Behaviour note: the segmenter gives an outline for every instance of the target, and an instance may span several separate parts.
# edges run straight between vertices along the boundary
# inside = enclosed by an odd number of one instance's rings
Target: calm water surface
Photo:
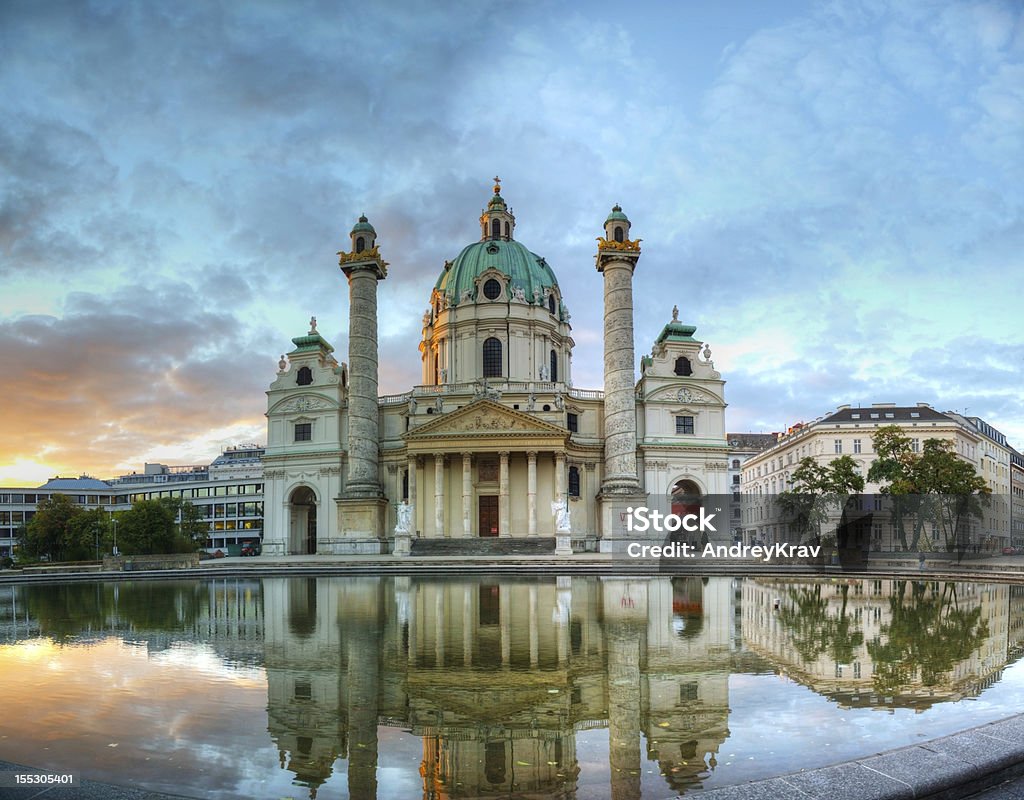
[[[0,759],[196,797],[307,798],[662,798],[855,758],[1024,711],[1024,668],[1017,662],[1024,639],[1024,586],[873,580],[783,580],[714,578],[601,579],[597,578],[418,580],[398,577],[151,582],[0,587]]]

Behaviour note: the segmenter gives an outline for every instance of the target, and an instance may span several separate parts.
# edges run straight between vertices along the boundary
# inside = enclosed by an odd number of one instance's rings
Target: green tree
[[[872,438],[873,447],[877,455],[868,472],[868,480],[881,484],[880,493],[889,497],[891,523],[902,550],[920,550],[923,518],[917,513],[920,509],[920,491],[915,481],[914,467],[918,457],[913,451],[911,439],[903,434],[899,426],[892,425],[879,428]],[[916,522],[912,540],[908,543],[906,527],[907,519],[912,517]]]
[[[178,498],[168,499],[177,521],[177,533],[180,538],[179,547],[194,550],[200,549],[205,545],[209,532],[209,525],[202,514],[202,509],[196,506],[189,501]]]
[[[52,561],[66,561],[69,543],[73,540],[73,522],[76,517],[84,513],[83,509],[72,501],[67,495],[53,494],[47,499],[39,503],[32,519],[26,524],[24,536],[21,541],[21,553],[28,558],[40,558],[45,557]]]
[[[67,560],[88,560],[101,558],[104,553],[110,552],[110,523],[109,516],[103,509],[92,509],[76,515],[67,528],[65,553]]]
[[[972,465],[957,455],[952,440],[926,439],[920,453],[914,452],[911,441],[896,425],[878,429],[872,440],[877,457],[869,470],[868,479],[881,484],[880,493],[890,496],[892,523],[903,550],[920,550],[927,541],[923,536],[925,525],[930,522],[942,531],[946,549],[951,551],[966,544],[965,528],[970,516],[979,517],[991,491]],[[911,518],[914,524],[912,536],[908,543],[906,524]]]
[[[858,474],[856,462],[848,455],[834,459],[826,465],[819,464],[812,456],[803,458],[794,470],[789,481],[790,488],[780,493],[774,502],[791,516],[792,521],[801,535],[801,540],[810,534],[820,540],[822,526],[831,516],[833,511],[842,509],[850,495],[863,491],[865,484],[864,478]]]
[[[125,554],[162,554],[175,552],[176,536],[175,515],[171,504],[158,500],[144,500],[133,503],[131,508],[119,515],[118,545],[121,552]]]

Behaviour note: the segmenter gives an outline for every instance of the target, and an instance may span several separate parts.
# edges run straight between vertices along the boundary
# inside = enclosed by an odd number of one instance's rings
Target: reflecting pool
[[[283,578],[0,586],[0,759],[83,775],[88,778],[199,797],[340,798],[662,798],[847,760],[991,721],[1024,710],[1024,586],[872,579],[601,578],[573,577],[522,579],[504,577],[445,580],[396,578]]]

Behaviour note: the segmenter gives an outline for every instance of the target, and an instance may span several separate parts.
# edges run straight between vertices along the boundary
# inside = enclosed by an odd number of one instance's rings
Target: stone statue
[[[525,290],[521,287],[517,286],[512,289],[512,299],[517,302],[525,303],[526,301]]]
[[[555,516],[555,522],[556,532],[561,533],[566,533],[571,532],[571,520],[570,513],[566,500],[560,500],[551,503],[552,514]]]
[[[407,502],[403,501],[397,505],[396,524],[394,531],[395,534],[410,534],[412,531],[412,506]]]
[[[431,313],[429,309],[424,313],[422,320],[422,327],[429,327],[431,320]]]
[[[440,368],[440,383],[447,383],[448,379],[448,368]]]
[[[531,392],[528,399],[527,406],[527,410],[531,412],[535,411],[536,402],[536,398],[535,394]]]
[[[706,343],[703,352],[703,356],[706,362],[710,362],[712,354],[709,344]]]
[[[539,370],[539,380],[544,381],[548,381],[548,369],[547,365],[542,365]]]
[[[678,316],[679,310],[678,305],[674,305],[672,311],[672,322],[679,322]]]
[[[278,366],[279,366],[279,372],[283,373],[287,371],[288,364],[285,358],[284,354],[281,354]]]
[[[560,411],[564,409],[564,401],[561,393],[557,393],[554,400],[556,408]]]
[[[536,305],[542,305],[542,293],[540,287],[535,287],[533,291],[533,303]]]
[[[443,412],[443,397],[438,396],[435,401],[434,407],[435,413],[439,414]]]
[[[408,415],[411,416],[415,415],[417,410],[417,402],[414,396],[410,396],[408,403]]]
[[[311,316],[310,321],[310,329],[309,333],[310,335],[318,333],[316,328],[317,322],[315,316]]]
[[[462,291],[460,299],[460,303],[468,303],[472,302],[472,293],[471,289],[467,288]]]

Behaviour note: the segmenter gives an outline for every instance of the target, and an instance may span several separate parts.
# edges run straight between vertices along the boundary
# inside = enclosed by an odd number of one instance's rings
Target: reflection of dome
[[[464,248],[454,261],[447,265],[434,287],[440,292],[459,299],[465,290],[473,291],[475,287],[474,281],[488,268],[495,268],[511,277],[511,286],[523,289],[527,302],[533,302],[535,288],[540,289],[539,297],[543,298],[546,289],[556,287],[558,282],[551,268],[543,258],[533,253],[517,241],[500,239],[475,242]]]

